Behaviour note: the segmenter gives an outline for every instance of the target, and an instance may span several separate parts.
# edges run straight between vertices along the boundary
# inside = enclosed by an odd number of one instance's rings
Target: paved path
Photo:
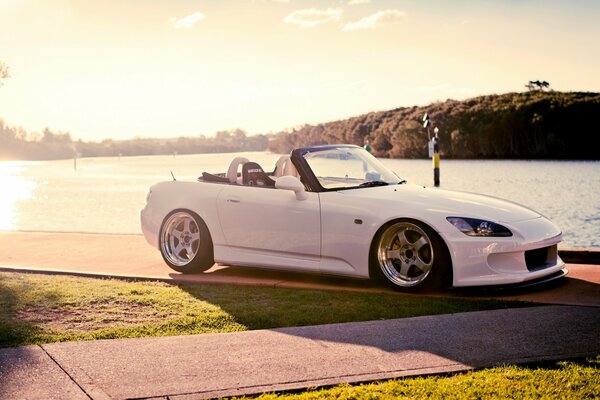
[[[569,265],[570,275],[561,284],[519,293],[494,291],[482,294],[488,297],[515,298],[547,303],[585,305],[597,307],[550,306],[378,321],[207,335],[63,343],[5,349],[0,349],[0,398],[55,399],[90,399],[153,398],[188,399],[247,394],[431,373],[458,371],[507,363],[517,363],[577,357],[599,353],[600,309],[600,267],[593,265]],[[264,270],[216,266],[206,273],[195,275],[181,275],[167,268],[159,253],[147,245],[142,236],[48,233],[5,233],[0,233],[0,269],[5,270],[69,273],[83,275],[157,279],[178,282],[217,283],[340,290],[390,291],[371,282]],[[481,292],[449,291],[440,295],[481,296]]]
[[[249,268],[216,266],[203,274],[183,275],[175,272],[166,266],[159,252],[147,244],[142,235],[117,235],[61,233],[0,232],[0,270],[37,271],[71,273],[83,275],[157,279],[178,282],[215,283],[337,290],[347,290],[394,293],[394,291],[370,281],[327,277],[311,274],[304,274]],[[489,297],[530,301],[548,304],[558,304],[600,306],[600,266],[568,264],[569,275],[561,284],[542,287],[541,289],[530,288],[519,292],[501,292],[495,291],[481,292],[449,290],[440,295],[447,296]]]
[[[600,309],[593,307],[561,306],[535,307],[389,320],[190,336],[61,343],[0,350],[0,398],[55,399],[111,399],[144,398],[194,399],[257,393],[436,373],[460,371],[506,364],[514,364],[588,356],[600,353]]]

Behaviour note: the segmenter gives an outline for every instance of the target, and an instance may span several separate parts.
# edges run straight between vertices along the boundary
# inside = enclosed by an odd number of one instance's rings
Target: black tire
[[[159,248],[162,256],[167,265],[174,270],[185,274],[202,272],[214,265],[213,245],[210,233],[204,221],[198,215],[193,212],[188,210],[181,209],[173,211],[164,218],[159,234]]]
[[[391,222],[381,227],[373,239],[370,254],[370,276],[399,291],[413,292],[436,291],[452,285],[452,267],[451,258],[447,247],[441,237],[430,227],[419,221],[406,219]],[[399,235],[400,231],[405,233]]]

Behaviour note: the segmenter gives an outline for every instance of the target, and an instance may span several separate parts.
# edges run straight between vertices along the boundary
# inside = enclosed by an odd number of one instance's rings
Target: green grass
[[[140,282],[0,272],[0,347],[65,341],[226,332],[266,328],[380,319],[397,318],[525,306],[529,303],[491,300],[450,298],[397,294],[343,292],[218,285],[175,285],[158,282]],[[264,394],[260,399],[382,399],[395,398],[472,399],[505,398],[597,398],[600,394],[600,357],[586,360],[552,363],[535,366],[507,366],[451,375],[401,379],[360,385],[344,385],[298,393]]]
[[[286,399],[302,400],[319,399],[490,399],[592,399],[600,397],[600,357],[577,361],[564,361],[534,366],[507,366],[485,369],[479,371],[456,374],[449,376],[435,376],[401,379],[358,385],[341,385],[325,389],[311,390],[300,393],[266,394],[258,398],[263,400]]]
[[[131,282],[119,280],[13,273],[0,273],[0,347],[67,341],[228,332],[257,329],[420,316],[524,306],[529,303],[490,300],[431,297],[420,295],[344,292],[219,285],[177,285],[159,282]]]

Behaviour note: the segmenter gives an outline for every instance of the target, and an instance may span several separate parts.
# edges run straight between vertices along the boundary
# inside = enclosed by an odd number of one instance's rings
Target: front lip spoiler
[[[519,290],[525,288],[537,287],[557,281],[566,276],[569,272],[567,268],[563,267],[562,269],[546,276],[527,281],[509,284],[492,285],[473,287],[466,287],[456,288],[462,291],[474,292],[481,291],[490,292],[488,291],[509,292],[512,290]]]
[[[557,271],[552,274],[542,277],[528,281],[512,284],[502,285],[497,288],[510,289],[522,288],[540,285],[554,281],[562,278],[566,276],[569,272],[567,268],[562,268],[561,270]]]

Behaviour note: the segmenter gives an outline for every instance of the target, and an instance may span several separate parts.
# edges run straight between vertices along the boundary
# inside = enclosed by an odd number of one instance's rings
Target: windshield
[[[404,182],[393,172],[386,168],[383,164],[364,149],[356,147],[345,147],[333,148],[329,147],[322,150],[314,149],[310,152],[305,153],[304,157],[316,177],[323,188],[328,189],[336,189],[396,184]]]

